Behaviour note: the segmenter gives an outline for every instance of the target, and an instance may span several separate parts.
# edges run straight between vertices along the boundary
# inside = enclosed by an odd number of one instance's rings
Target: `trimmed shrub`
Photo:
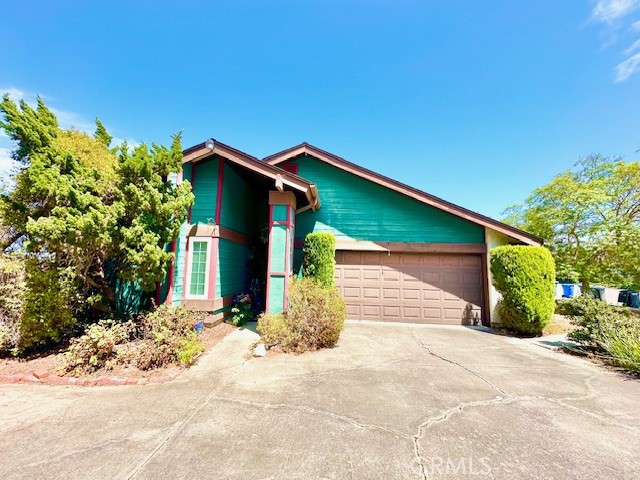
[[[77,292],[74,283],[73,276],[63,269],[58,268],[45,261],[31,259],[26,262],[26,292],[24,302],[24,308],[20,330],[20,338],[18,348],[20,352],[30,351],[57,344],[70,332],[76,322],[72,307],[72,303]]]
[[[555,308],[554,292],[555,288],[555,268],[554,261],[549,251],[543,247],[506,245],[493,248],[490,253],[490,266],[494,285],[503,297],[499,304],[499,312],[502,326],[516,333],[524,335],[540,335],[545,326],[550,322]]]
[[[18,256],[0,253],[0,352],[5,351],[14,351],[18,346],[20,338],[20,329],[24,308],[24,297],[26,293],[25,272],[24,260]]]
[[[303,249],[302,271],[303,277],[310,277],[314,279],[323,286],[330,287],[334,286],[336,238],[332,233],[310,233],[305,238]]]
[[[295,279],[290,287],[289,304],[289,310],[282,314],[263,314],[258,320],[258,330],[267,346],[279,346],[283,351],[296,353],[334,346],[337,342],[344,325],[346,314],[345,303],[335,287],[325,288],[312,278]]]
[[[584,296],[564,302],[564,306],[572,323],[578,328],[567,336],[572,339],[601,353],[610,362],[624,369],[640,373],[640,319],[628,308],[609,305],[602,301]]]

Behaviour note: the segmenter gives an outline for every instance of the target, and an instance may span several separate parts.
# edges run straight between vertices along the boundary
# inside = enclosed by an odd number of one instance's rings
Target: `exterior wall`
[[[216,215],[216,202],[218,186],[218,178],[219,158],[198,162],[194,168],[195,174],[192,178],[192,186],[195,200],[191,210],[191,224],[210,224],[214,223]]]
[[[233,242],[229,240],[221,238],[219,241],[219,250],[217,258],[217,274],[215,282],[215,298],[219,298],[244,292],[247,290],[247,262],[248,250],[247,245]]]
[[[322,206],[317,212],[309,210],[296,216],[297,238],[302,239],[310,232],[328,231],[335,234],[338,239],[347,239],[389,242],[484,243],[484,228],[473,223],[424,204],[327,164],[312,157],[300,157],[293,162],[299,166],[299,175],[312,181],[318,185]]]
[[[187,236],[190,227],[197,224],[210,226],[216,223],[225,228],[244,235],[233,235],[229,238],[214,238],[211,244],[208,300],[220,299],[244,292],[247,288],[247,267],[248,249],[245,235],[249,232],[251,225],[248,211],[252,203],[252,192],[246,181],[239,175],[221,158],[216,157],[193,164],[183,164],[183,179],[191,182],[195,199],[187,220],[182,226],[175,247],[175,261],[173,269],[173,290],[170,302],[175,305],[183,303],[186,264],[189,242]],[[168,286],[160,285],[160,297],[167,297]],[[220,314],[230,308],[226,306],[215,311]],[[224,305],[230,303],[227,298]]]
[[[249,207],[253,204],[252,199],[252,192],[248,184],[225,162],[223,177],[222,200],[222,208],[220,214],[220,225],[240,233],[246,234],[250,231],[249,220]]]
[[[510,238],[503,234],[489,228],[485,228],[485,232],[487,247],[489,251],[487,258],[488,282],[488,296],[491,319],[492,323],[500,322],[499,312],[497,308],[497,304],[501,298],[501,294],[497,291],[493,285],[491,273],[488,262],[491,254],[490,250],[498,246],[510,244]]]

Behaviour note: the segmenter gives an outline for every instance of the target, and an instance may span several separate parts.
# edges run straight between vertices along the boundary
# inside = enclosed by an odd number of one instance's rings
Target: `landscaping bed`
[[[144,370],[131,365],[120,365],[106,366],[82,375],[73,375],[64,371],[66,362],[63,348],[23,358],[8,357],[0,358],[0,383],[39,383],[88,386],[97,385],[113,385],[159,383],[171,380],[187,367],[170,365]],[[198,338],[204,349],[204,354],[235,329],[233,325],[223,323],[211,328],[206,328],[198,334]]]

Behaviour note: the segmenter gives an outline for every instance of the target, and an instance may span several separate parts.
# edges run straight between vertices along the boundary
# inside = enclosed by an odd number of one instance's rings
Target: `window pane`
[[[204,295],[205,291],[206,266],[207,254],[207,242],[195,241],[193,244],[193,248],[191,269],[190,288],[189,290],[191,295]]]

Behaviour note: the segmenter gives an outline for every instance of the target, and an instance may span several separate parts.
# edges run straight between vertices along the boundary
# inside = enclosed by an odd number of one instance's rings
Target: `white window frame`
[[[185,290],[185,299],[207,299],[208,295],[210,276],[211,249],[212,241],[211,237],[193,237],[189,237],[189,245],[190,247],[188,252],[186,281]],[[201,295],[190,294],[191,286],[191,278],[193,255],[194,250],[193,246],[195,242],[204,242],[207,244],[206,251],[205,276],[204,289],[204,294]]]

